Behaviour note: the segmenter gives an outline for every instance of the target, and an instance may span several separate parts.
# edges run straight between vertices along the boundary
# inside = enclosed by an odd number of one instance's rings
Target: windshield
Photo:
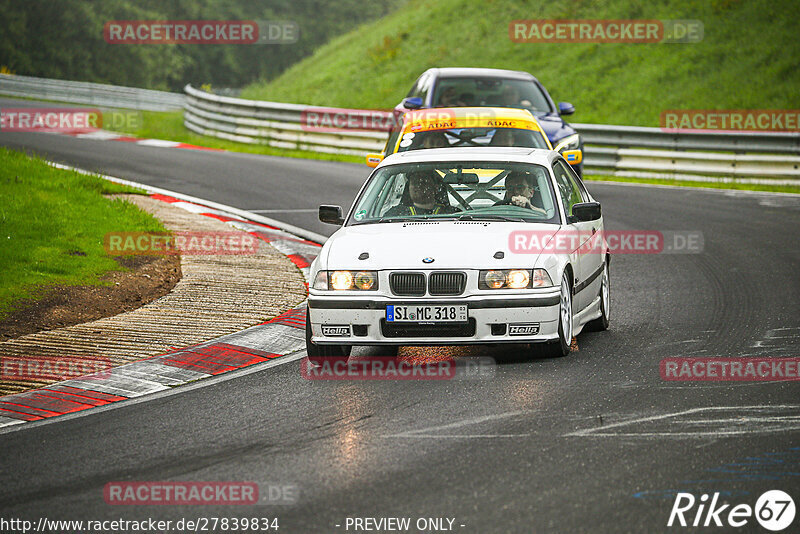
[[[542,91],[533,81],[493,78],[442,78],[437,83],[433,99],[434,107],[454,107],[475,106],[506,107],[527,109],[536,112],[552,112],[551,106]]]
[[[513,128],[476,127],[445,130],[433,130],[418,132],[408,132],[404,133],[397,148],[397,152],[429,148],[462,147],[476,147],[495,146],[537,148],[550,149],[543,135],[538,131]]]
[[[461,162],[433,162],[392,165],[377,170],[357,200],[347,224],[364,224],[423,219],[492,220],[506,221],[560,223],[547,168],[539,165],[522,163],[465,161]]]

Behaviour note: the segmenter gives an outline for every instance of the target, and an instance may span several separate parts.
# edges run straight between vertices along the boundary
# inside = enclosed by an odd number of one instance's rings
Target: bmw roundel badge
[[[422,261],[424,263],[429,264],[434,262],[434,258],[430,257],[425,257],[427,258],[423,258]]]

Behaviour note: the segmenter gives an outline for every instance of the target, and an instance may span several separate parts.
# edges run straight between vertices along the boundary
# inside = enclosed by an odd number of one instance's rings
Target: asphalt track
[[[493,377],[448,381],[309,381],[302,378],[297,360],[149,400],[0,435],[0,518],[99,520],[121,518],[278,517],[281,532],[344,532],[347,517],[453,518],[456,532],[664,532],[676,491],[722,494],[722,501],[752,505],[765,490],[783,489],[800,505],[800,384],[796,382],[665,382],[659,375],[659,361],[675,356],[798,357],[800,352],[799,197],[588,183],[602,206],[608,228],[702,231],[705,249],[699,254],[617,255],[612,262],[612,325],[608,332],[580,334],[579,351],[559,360],[524,360],[515,347],[470,350],[470,354],[496,358]],[[247,209],[260,210],[314,209],[320,202],[348,206],[369,169],[358,165],[147,147],[42,134],[0,134],[0,145],[31,150],[57,161]],[[102,500],[105,483],[124,480],[228,480],[297,486],[299,494],[296,504],[235,507],[109,506]],[[263,214],[328,235],[335,228],[318,224],[312,211],[270,211]],[[758,531],[753,518],[742,531]]]

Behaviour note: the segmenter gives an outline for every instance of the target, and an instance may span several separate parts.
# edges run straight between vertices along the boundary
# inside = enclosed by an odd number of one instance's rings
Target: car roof
[[[501,127],[525,129],[530,129],[544,133],[542,127],[533,115],[526,109],[494,107],[452,107],[450,108],[427,108],[420,110],[410,111],[404,114],[404,123],[402,131],[437,130],[470,127]],[[495,124],[499,121],[505,121],[510,124]]]
[[[517,71],[501,69],[483,68],[463,68],[448,67],[444,68],[435,68],[429,70],[435,72],[440,78],[463,77],[498,78],[507,79],[532,80],[536,78],[529,73],[522,71]]]
[[[394,164],[409,163],[421,163],[443,161],[490,161],[509,162],[532,163],[549,166],[553,159],[559,156],[557,152],[545,149],[533,148],[509,147],[460,147],[456,148],[435,148],[402,152],[391,154],[381,161],[378,168]]]

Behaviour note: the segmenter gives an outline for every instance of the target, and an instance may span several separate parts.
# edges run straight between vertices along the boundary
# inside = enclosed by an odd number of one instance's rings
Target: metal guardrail
[[[153,111],[171,111],[183,109],[186,98],[184,94],[85,82],[80,82],[13,75],[0,74],[0,95],[24,97],[63,102],[86,104],[102,107],[120,108]]]
[[[572,123],[573,127],[580,132],[586,144],[601,146],[615,146],[623,148],[633,147],[666,149],[675,151],[686,150],[701,150],[744,153],[748,152],[800,154],[800,132],[735,132],[693,131],[669,131],[658,128]]]
[[[708,181],[732,181],[796,184],[800,177],[800,132],[672,132],[654,128],[572,123],[584,140],[585,173]],[[338,129],[334,132],[319,130],[303,123],[303,113],[322,109],[348,117],[354,114],[352,110],[240,99],[209,94],[186,85],[187,98],[184,117],[186,127],[197,133],[240,142],[265,144],[273,147],[342,154],[361,155],[382,150],[387,136],[386,132]],[[390,118],[392,112],[372,112]]]
[[[360,156],[370,152],[379,152],[383,149],[388,133],[379,131],[344,130],[328,131],[303,125],[303,113],[317,108],[303,105],[247,100],[210,94],[186,85],[187,98],[184,114],[184,123],[187,128],[197,133],[249,144],[263,144],[278,148],[304,150],[317,152],[356,155]]]

